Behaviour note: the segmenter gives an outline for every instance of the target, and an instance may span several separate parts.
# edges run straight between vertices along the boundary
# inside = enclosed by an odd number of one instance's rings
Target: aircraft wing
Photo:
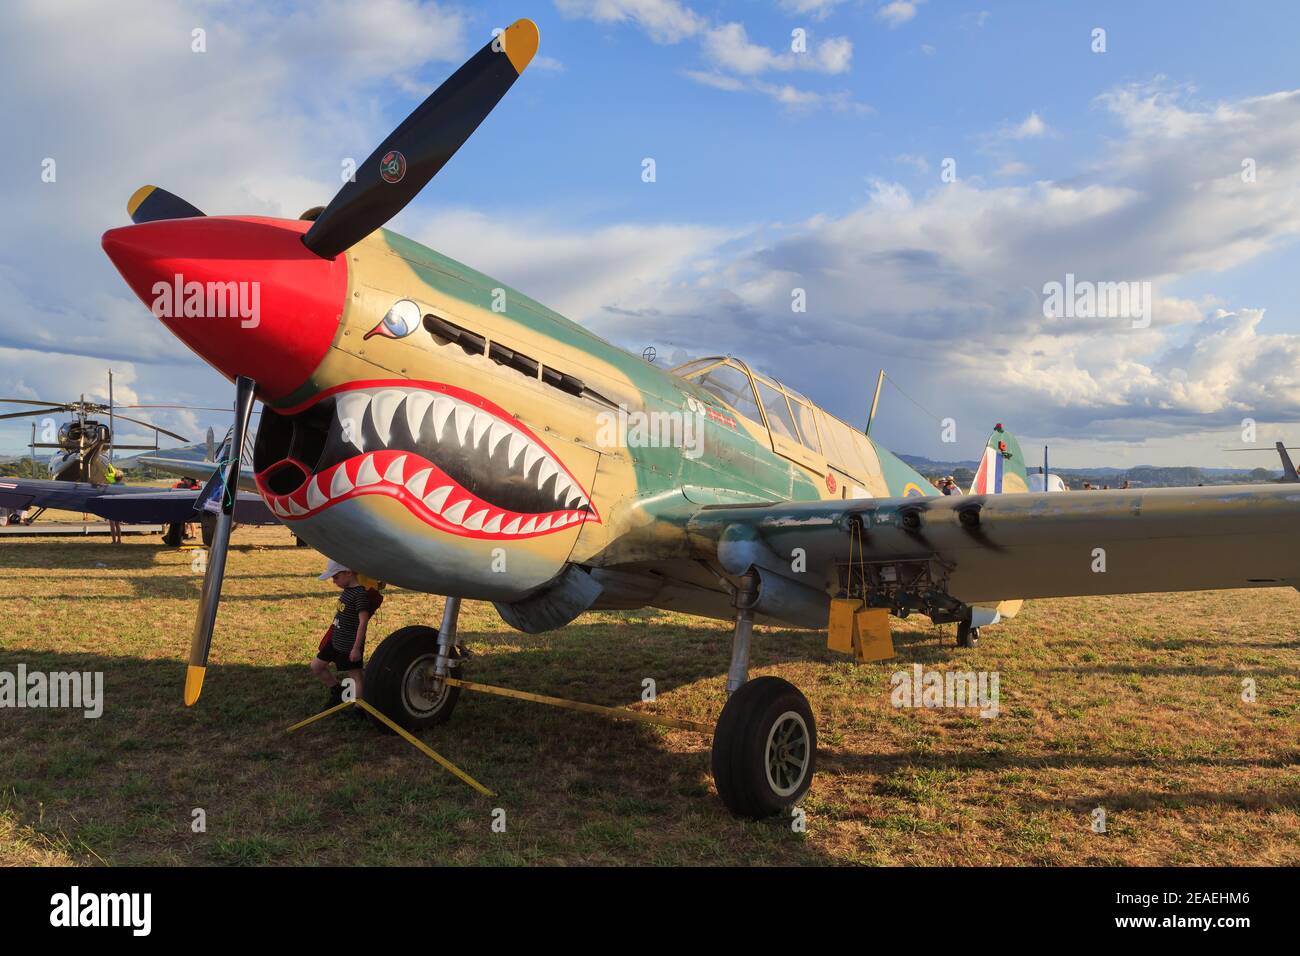
[[[908,580],[913,571],[924,570],[917,584],[965,605],[1029,598],[1289,585],[1300,586],[1300,488],[1274,484],[1207,487],[902,498],[704,506],[687,519],[687,531],[695,553],[712,554],[726,571],[737,576],[756,566],[765,582],[776,574],[783,579],[771,593],[784,590],[798,608],[798,583],[831,596],[843,592],[852,548],[855,578],[865,565],[874,570],[896,566],[879,580]],[[786,614],[784,619],[812,626],[814,601],[800,615]]]
[[[41,507],[92,513],[106,520],[133,523],[161,524],[195,520],[199,490],[163,489],[141,486],[108,485],[35,479],[0,478],[0,507],[19,509]],[[278,523],[259,495],[240,492],[236,507],[235,520],[243,523],[260,524]]]
[[[206,481],[218,467],[216,462],[209,460],[200,461],[152,456],[141,456],[138,460],[142,465],[182,477],[194,478],[199,481]],[[255,493],[257,489],[252,473],[245,469],[241,469],[238,484],[242,490]]]

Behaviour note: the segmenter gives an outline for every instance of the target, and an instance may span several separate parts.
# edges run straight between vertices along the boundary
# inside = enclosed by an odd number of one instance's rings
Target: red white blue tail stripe
[[[970,490],[970,494],[996,494],[1003,492],[1003,466],[1004,458],[1001,452],[993,447],[986,447]]]

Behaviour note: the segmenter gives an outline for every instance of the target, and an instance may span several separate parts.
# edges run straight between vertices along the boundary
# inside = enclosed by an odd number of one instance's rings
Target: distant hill
[[[1134,487],[1187,487],[1204,485],[1275,482],[1281,477],[1280,469],[1255,468],[1251,469],[1239,469],[1185,466],[1162,466],[1140,465],[1128,468],[1105,467],[1071,468],[1051,468],[1052,472],[1061,476],[1070,487],[1079,488],[1086,481],[1093,485],[1116,487],[1127,481]],[[927,477],[955,476],[959,485],[966,487],[969,482],[963,480],[966,475],[972,475],[978,463],[974,461],[937,461],[923,456],[899,455],[902,460]],[[1032,462],[1027,462],[1029,473],[1033,473],[1038,469]]]
[[[128,469],[139,468],[139,459],[146,456],[150,457],[171,458],[189,461],[204,461],[207,456],[207,447],[204,441],[187,445],[161,449],[156,452],[151,450],[126,458],[114,459],[117,463]]]

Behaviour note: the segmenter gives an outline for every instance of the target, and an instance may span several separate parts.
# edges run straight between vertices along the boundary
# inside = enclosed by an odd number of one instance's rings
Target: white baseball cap
[[[340,572],[347,572],[352,570],[341,563],[330,559],[324,572],[319,575],[318,580],[323,581],[328,581],[335,575]]]

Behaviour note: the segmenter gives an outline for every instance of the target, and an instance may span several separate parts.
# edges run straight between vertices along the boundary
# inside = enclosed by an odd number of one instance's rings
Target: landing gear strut
[[[956,642],[959,647],[968,648],[973,648],[979,646],[980,634],[980,629],[972,626],[970,621],[963,621],[958,626]]]
[[[365,668],[364,693],[367,701],[396,723],[408,730],[418,730],[449,721],[462,689],[441,679],[458,673],[463,652],[455,645],[456,623],[461,599],[447,597],[441,629],[419,626],[408,626],[391,633],[381,642]]]
[[[729,697],[716,726],[711,753],[712,774],[721,800],[734,815],[756,819],[780,813],[796,803],[810,787],[815,768],[816,752],[816,722],[805,696],[789,682],[772,676],[747,680],[758,579],[752,572],[744,576],[735,597],[737,612],[727,687]]]

